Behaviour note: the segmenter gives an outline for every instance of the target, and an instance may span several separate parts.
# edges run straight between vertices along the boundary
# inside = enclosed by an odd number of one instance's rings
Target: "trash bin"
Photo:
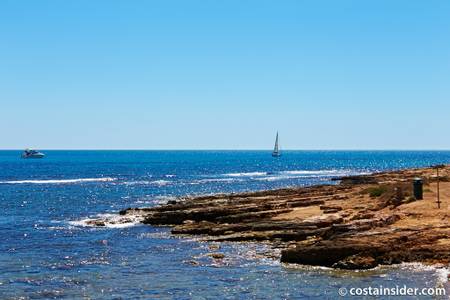
[[[420,178],[415,178],[413,182],[413,184],[414,196],[416,200],[422,200],[423,198],[423,180]]]

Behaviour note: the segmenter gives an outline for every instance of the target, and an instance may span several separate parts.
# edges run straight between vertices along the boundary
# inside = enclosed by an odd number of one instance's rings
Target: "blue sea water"
[[[99,228],[84,226],[83,220],[107,214],[114,214],[125,208],[157,205],[178,196],[260,190],[284,187],[334,183],[330,179],[337,176],[423,166],[450,162],[450,152],[434,151],[285,151],[281,158],[272,158],[269,151],[46,151],[46,158],[38,160],[20,160],[20,151],[0,151],[0,299],[154,299],[271,299],[338,298],[338,287],[403,287],[445,287],[450,294],[445,270],[415,264],[377,268],[369,271],[339,271],[322,268],[283,265],[265,254],[274,252],[269,245],[248,243],[226,243],[220,244],[200,242],[194,237],[171,236],[169,228],[140,225]],[[225,260],[216,261],[208,256],[213,247],[220,247],[218,251],[225,254]]]

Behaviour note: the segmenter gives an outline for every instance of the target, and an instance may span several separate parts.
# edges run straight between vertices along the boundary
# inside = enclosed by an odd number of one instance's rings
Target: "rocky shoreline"
[[[366,175],[337,178],[337,185],[328,185],[283,189],[249,193],[225,194],[180,199],[161,206],[149,208],[130,208],[120,212],[125,221],[138,218],[143,224],[172,226],[171,233],[178,234],[200,235],[207,241],[267,241],[275,247],[282,249],[281,262],[347,269],[366,269],[375,267],[381,264],[393,264],[405,262],[418,262],[448,266],[450,261],[450,167],[446,166],[441,172],[440,180],[441,208],[437,209],[436,200],[437,177],[434,170],[429,168],[404,170]],[[421,177],[424,181],[424,200],[416,200],[413,196],[412,180],[416,177]],[[105,220],[92,220],[90,225],[105,226]]]

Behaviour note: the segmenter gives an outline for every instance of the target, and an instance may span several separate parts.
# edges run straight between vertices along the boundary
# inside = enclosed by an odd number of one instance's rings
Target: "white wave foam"
[[[297,175],[336,175],[344,173],[348,173],[344,171],[334,170],[292,170],[290,171],[284,171],[280,172],[280,174]]]
[[[155,185],[162,186],[168,185],[172,183],[171,181],[165,180],[157,180],[155,181],[151,181],[150,183]]]
[[[117,178],[106,177],[103,177],[99,178],[89,178],[67,179],[63,179],[57,180],[59,179],[43,180],[27,180],[7,181],[0,181],[0,184],[69,184],[73,183],[94,182],[109,182],[117,180]]]
[[[401,263],[400,266],[402,268],[418,272],[425,271],[435,272],[437,276],[437,279],[438,283],[442,284],[446,284],[448,281],[448,277],[450,274],[450,269],[447,267],[442,266],[444,265],[426,265],[422,263],[412,262],[414,263]],[[388,266],[391,267],[393,266]]]
[[[231,173],[223,174],[224,176],[235,177],[247,177],[260,176],[264,176],[268,174],[267,172],[245,172],[241,173]]]
[[[260,181],[272,181],[293,179],[306,178],[326,178],[342,176],[355,175],[362,175],[367,173],[358,172],[347,170],[292,170],[288,171],[284,171],[278,172],[274,174],[267,174],[271,176],[261,176],[252,179]]]
[[[79,220],[67,222],[71,225],[82,227],[97,227],[102,228],[100,227],[111,228],[123,228],[135,226],[139,224],[143,219],[143,217],[138,215],[128,215],[124,216],[116,214],[100,214],[93,218],[87,218]]]
[[[450,274],[450,268],[439,268],[438,270],[437,268],[438,278],[438,282],[442,284],[447,284],[445,283],[449,282]]]
[[[142,180],[138,180],[134,181],[128,181],[122,183],[125,185],[147,185],[152,184],[152,181]]]
[[[255,178],[255,180],[260,181],[271,181],[284,180],[292,178],[296,178],[297,177],[281,176],[267,176],[269,177],[265,177]]]
[[[161,186],[168,185],[174,182],[166,180],[156,180],[152,181],[146,180],[136,180],[134,181],[127,181],[122,183],[122,184],[127,185],[154,185]]]
[[[230,183],[239,181],[243,181],[241,179],[231,178],[206,178],[208,179],[203,179],[194,181],[194,183],[200,184],[205,183],[210,183],[219,182]]]
[[[311,177],[309,176],[297,176],[279,175],[275,175],[271,176],[268,176],[253,178],[254,180],[261,181],[275,181],[292,179],[306,177]]]
[[[173,196],[162,196],[146,195],[145,197],[141,198],[134,202],[137,206],[141,206],[142,204],[147,205],[163,205],[168,203],[170,201],[177,200],[180,198]]]
[[[178,198],[174,196],[168,196],[160,195],[162,196],[157,196],[153,197],[153,201],[152,202],[159,205],[167,204],[170,201],[177,200]]]
[[[315,176],[341,176],[350,174],[351,172],[347,170],[339,170],[334,169],[330,170],[293,170],[274,172],[252,172],[232,173],[222,174],[222,176],[233,177],[260,177],[269,176],[268,178],[284,176],[296,176],[300,177]]]

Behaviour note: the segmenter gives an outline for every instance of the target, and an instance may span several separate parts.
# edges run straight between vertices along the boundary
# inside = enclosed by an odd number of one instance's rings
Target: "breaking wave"
[[[273,181],[294,179],[303,178],[326,178],[338,176],[343,176],[360,174],[364,174],[364,173],[347,170],[341,170],[334,169],[330,170],[290,170],[286,171],[264,172],[253,172],[233,173],[221,174],[225,177],[223,181],[230,179],[242,178],[241,180],[247,179],[251,180],[262,181]],[[215,181],[220,181],[219,179]]]
[[[99,214],[93,218],[88,218],[72,221],[67,222],[73,226],[89,227],[106,228],[123,228],[135,226],[140,224],[143,219],[143,217],[139,215],[127,215],[125,216],[117,214]]]
[[[134,181],[126,181],[121,184],[128,185],[148,185],[152,183],[152,181],[144,180],[138,180]]]
[[[263,176],[269,174],[266,172],[245,172],[241,173],[231,173],[223,174],[224,176],[235,177],[248,177],[259,176]]]
[[[106,177],[103,177],[99,178],[89,178],[67,179],[61,179],[39,180],[26,180],[4,181],[0,181],[0,184],[71,184],[75,183],[92,182],[109,182],[117,180],[117,178]]]
[[[159,186],[163,186],[171,184],[173,182],[166,180],[154,180],[156,181],[152,181],[149,183],[155,185]]]
[[[299,177],[291,176],[269,176],[265,177],[255,178],[255,180],[260,181],[272,181],[285,180],[294,178],[298,178]]]
[[[418,272],[425,271],[430,271],[435,273],[437,278],[437,283],[442,285],[447,283],[450,275],[450,269],[441,265],[426,265],[422,263],[403,263],[399,265],[404,269]]]
[[[170,201],[176,200],[179,198],[174,196],[161,195],[160,196],[156,196],[152,197],[153,201],[151,201],[155,204],[160,205],[166,204]]]
[[[280,172],[281,174],[296,175],[334,175],[332,176],[343,174],[347,174],[348,172],[340,170],[293,170],[291,171],[284,171]]]
[[[156,180],[152,181],[144,180],[137,180],[133,181],[126,181],[121,183],[121,184],[128,185],[150,185],[163,186],[168,185],[173,183],[172,181],[166,180]]]
[[[242,179],[232,178],[206,178],[208,179],[203,179],[194,181],[193,183],[201,184],[204,183],[213,183],[217,182],[230,183],[234,182],[243,181]]]

